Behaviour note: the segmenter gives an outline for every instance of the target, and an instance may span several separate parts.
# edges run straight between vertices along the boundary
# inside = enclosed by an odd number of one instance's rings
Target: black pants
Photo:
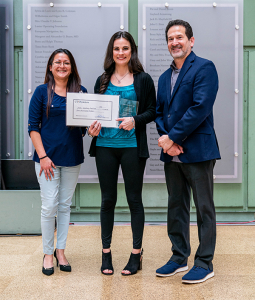
[[[124,180],[126,196],[131,214],[131,225],[133,236],[133,249],[141,249],[144,226],[144,210],[142,202],[142,193],[143,177],[146,161],[138,158],[137,148],[119,148],[97,147],[96,150],[96,163],[102,197],[101,212],[101,232],[103,248],[105,249],[110,248],[112,236],[112,232],[114,223],[114,211],[117,200],[117,186],[119,166],[121,165]]]
[[[197,219],[199,242],[199,246],[195,255],[195,265],[206,269],[209,267],[212,271],[212,261],[214,253],[216,240],[216,222],[215,209],[213,199],[213,170],[215,163],[214,159],[209,161],[194,163],[177,163],[175,162],[165,163],[165,174],[169,197],[168,202],[168,234],[172,244],[172,250],[173,254],[171,260],[179,264],[186,263],[190,253],[190,237],[189,233],[190,217],[190,192],[192,188],[197,215]]]

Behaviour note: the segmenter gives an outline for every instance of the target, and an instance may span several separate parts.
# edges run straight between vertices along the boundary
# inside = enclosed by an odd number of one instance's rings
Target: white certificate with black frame
[[[102,127],[110,127],[117,128],[119,123],[115,120],[119,117],[119,95],[103,95],[99,94],[77,93],[67,93],[66,114],[66,126],[79,126],[83,127],[90,126],[92,122],[96,120],[100,122]]]

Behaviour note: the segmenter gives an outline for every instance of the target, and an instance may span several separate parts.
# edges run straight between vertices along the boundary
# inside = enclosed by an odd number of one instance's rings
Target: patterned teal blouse
[[[107,128],[103,127],[101,130],[96,142],[96,146],[105,147],[120,148],[137,147],[137,142],[136,138],[135,129],[130,130],[130,131],[122,129],[116,128]],[[134,88],[133,84],[128,86],[120,87],[114,85],[110,82],[106,91],[104,95],[120,95],[120,98],[137,101],[137,97]],[[122,107],[120,104],[120,117],[122,113]]]

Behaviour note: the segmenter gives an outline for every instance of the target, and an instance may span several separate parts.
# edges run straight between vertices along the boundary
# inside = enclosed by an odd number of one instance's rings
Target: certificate
[[[90,94],[86,93],[67,93],[66,116],[66,126],[79,126],[83,127],[86,126],[90,126],[92,122],[96,120],[100,122],[102,127],[118,127],[118,123],[116,120],[119,116],[119,96],[113,95]]]

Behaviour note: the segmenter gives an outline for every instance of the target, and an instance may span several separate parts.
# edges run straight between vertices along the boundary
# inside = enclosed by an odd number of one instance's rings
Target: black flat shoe
[[[59,264],[60,268],[60,270],[66,272],[71,272],[71,267],[69,263],[66,265],[60,265],[57,257],[56,250],[55,248],[54,255],[55,259],[56,257],[57,264],[57,268]]]
[[[113,275],[114,271],[112,263],[112,258],[111,251],[107,253],[104,253],[102,250],[102,263],[101,270],[102,274],[107,275]],[[103,271],[108,269],[108,270],[112,270],[112,273],[104,273]]]
[[[136,254],[131,253],[129,260],[126,266],[123,270],[125,271],[126,270],[130,272],[131,273],[125,274],[126,273],[121,273],[123,276],[127,276],[132,275],[137,273],[137,271],[142,269],[142,262],[143,248],[140,253]]]
[[[48,268],[44,268],[44,262],[45,254],[43,258],[43,263],[42,272],[43,274],[49,276],[53,274],[54,274],[54,267]]]

